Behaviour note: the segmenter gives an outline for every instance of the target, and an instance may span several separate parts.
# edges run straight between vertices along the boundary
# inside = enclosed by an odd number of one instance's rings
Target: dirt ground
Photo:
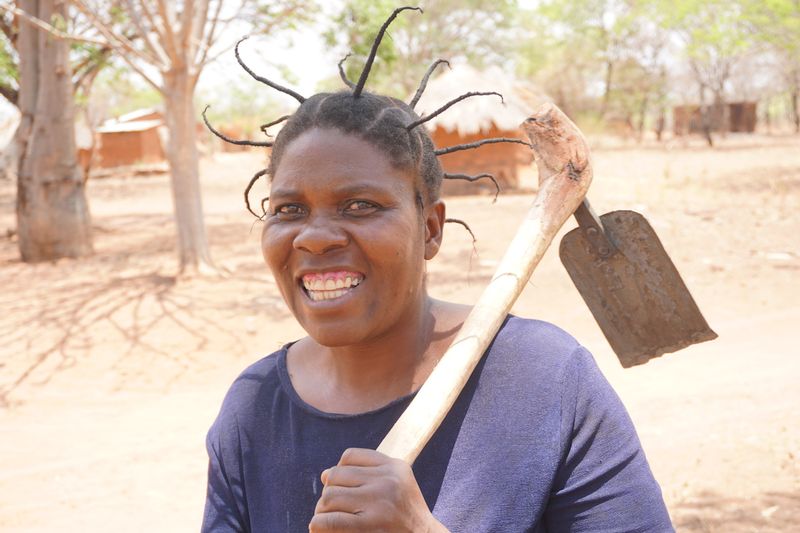
[[[257,153],[218,154],[202,161],[202,183],[212,253],[227,277],[177,279],[168,177],[163,174],[96,179],[88,183],[97,252],[90,258],[32,265],[19,262],[14,235],[14,184],[0,181],[0,401],[0,530],[12,532],[68,531],[163,532],[198,531],[204,499],[206,458],[203,439],[230,382],[246,365],[302,333],[284,307],[259,255],[259,228],[242,208],[241,192],[249,177],[265,163]],[[800,350],[800,137],[730,136],[712,150],[696,142],[638,146],[595,141],[595,181],[589,195],[596,210],[635,209],[649,218],[719,339],[623,371],[552,249],[515,307],[516,314],[550,320],[570,331],[589,347],[630,411],[678,531],[767,532],[796,530],[800,527]],[[478,240],[475,252],[461,227],[449,226],[443,250],[430,266],[430,285],[435,296],[474,303],[532,198],[510,193],[493,205],[487,196],[451,198],[448,214],[470,221]]]

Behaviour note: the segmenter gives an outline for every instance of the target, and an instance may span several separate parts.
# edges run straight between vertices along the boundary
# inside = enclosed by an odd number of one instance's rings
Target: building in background
[[[455,65],[451,70],[443,67],[443,73],[431,81],[415,109],[421,116],[434,111],[449,101],[467,92],[499,92],[504,96],[505,105],[497,96],[476,96],[463,100],[425,124],[431,134],[437,148],[473,142],[490,137],[510,137],[528,140],[519,126],[539,105],[550,100],[532,84],[523,82],[509,75],[498,67],[492,67],[484,71],[479,71],[467,65]],[[504,190],[519,187],[519,165],[530,165],[533,159],[531,150],[524,145],[509,143],[486,144],[480,148],[456,152],[438,157],[445,172],[473,175],[484,173],[492,174]],[[485,179],[474,183],[458,180],[446,180],[443,187],[443,194],[469,194],[481,190],[494,192],[494,186]]]
[[[165,162],[165,152],[163,146],[165,136],[163,115],[160,111],[152,109],[142,109],[121,116],[106,122],[96,130],[98,138],[96,160],[98,168],[108,168],[147,164],[156,164]]]
[[[754,133],[757,122],[757,102],[744,101],[728,103],[721,105],[713,105],[709,107],[709,119],[712,132],[731,132]],[[703,132],[703,127],[701,110],[699,105],[681,105],[673,107],[673,126],[674,134],[678,136]]]

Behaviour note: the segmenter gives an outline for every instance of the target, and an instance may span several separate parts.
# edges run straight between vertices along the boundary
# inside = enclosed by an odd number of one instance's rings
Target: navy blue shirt
[[[447,417],[412,467],[416,478],[432,514],[452,532],[673,532],[659,487],[652,475],[630,419],[620,401],[598,369],[591,355],[566,333],[551,324],[509,316]],[[355,415],[327,414],[303,402],[292,386],[286,367],[287,346],[249,367],[233,384],[207,437],[209,460],[208,490],[202,532],[306,532],[321,490],[320,472],[336,463],[348,447],[376,448],[414,396],[410,394],[374,411]]]

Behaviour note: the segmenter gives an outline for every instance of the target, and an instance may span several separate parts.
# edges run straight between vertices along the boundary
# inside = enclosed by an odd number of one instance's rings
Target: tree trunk
[[[610,101],[614,66],[614,62],[609,59],[606,63],[606,68],[605,83],[600,113],[600,118],[604,119],[608,111]]]
[[[18,41],[20,61],[20,109],[22,116],[17,136],[19,151],[17,202],[17,219],[20,251],[23,262],[51,260],[63,257],[78,257],[92,252],[91,222],[82,178],[76,156],[73,99],[67,41],[60,40],[27,24],[20,24]],[[29,14],[48,21],[55,15],[67,18],[66,3],[62,0],[21,0],[18,5]]]
[[[713,125],[720,134],[721,138],[726,138],[730,128],[730,114],[724,95],[721,90],[714,91],[714,99],[713,106],[714,118],[719,122]]]
[[[659,113],[656,121],[655,132],[657,141],[661,142],[666,123],[666,112],[663,105],[659,107]]]
[[[640,143],[643,141],[647,114],[649,106],[649,94],[646,92],[643,96],[639,108],[638,113],[637,138],[637,142]]]
[[[705,100],[705,86],[701,82],[699,89],[701,122],[702,130],[709,147],[713,147],[714,145],[713,139],[711,131],[712,131],[709,106],[706,105]]]
[[[181,273],[212,273],[216,271],[211,258],[205,231],[199,177],[199,161],[196,140],[196,122],[194,114],[193,96],[196,81],[188,72],[187,68],[173,68],[164,75],[165,116],[169,135],[167,146],[167,153],[171,174],[171,185],[177,234],[180,268]]]

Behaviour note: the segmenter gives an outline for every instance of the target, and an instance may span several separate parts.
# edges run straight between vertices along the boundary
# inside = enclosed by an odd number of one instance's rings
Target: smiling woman
[[[262,237],[264,256],[275,276],[283,297],[302,326],[317,343],[328,346],[356,346],[389,336],[399,339],[415,337],[422,309],[425,261],[436,254],[441,239],[444,210],[441,201],[419,205],[415,174],[395,167],[384,153],[367,141],[336,129],[322,129],[314,127],[299,136],[289,144],[274,175],[269,206]],[[350,278],[349,288],[343,287]]]
[[[301,104],[273,142],[268,172],[272,180],[270,197],[263,211],[262,253],[290,310],[309,335],[256,362],[235,381],[208,436],[209,480],[203,531],[345,531],[465,531],[669,531],[672,527],[628,415],[588,354],[574,339],[551,324],[508,316],[451,411],[412,466],[374,451],[420,388],[460,328],[470,308],[430,298],[426,285],[426,262],[436,256],[442,241],[446,207],[438,195],[444,174],[435,156],[461,147],[437,150],[421,124],[439,110],[421,119],[407,103],[362,91],[382,33],[401,9],[395,10],[379,33],[359,83],[346,82],[351,89],[307,98],[254,75],[272,87],[294,95]],[[516,139],[488,139],[484,142],[524,142]]]

